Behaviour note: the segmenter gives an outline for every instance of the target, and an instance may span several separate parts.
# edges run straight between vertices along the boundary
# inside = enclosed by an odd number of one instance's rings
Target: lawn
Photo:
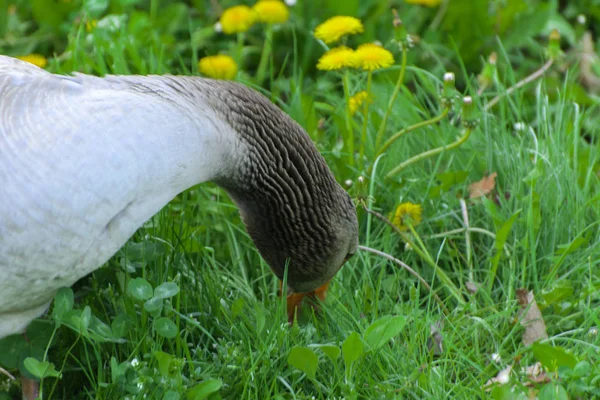
[[[336,177],[353,198],[359,215],[361,249],[334,277],[327,299],[317,310],[305,305],[292,326],[287,323],[285,300],[278,295],[279,283],[250,240],[237,210],[225,192],[210,182],[183,192],[143,226],[107,264],[72,287],[61,289],[47,315],[35,321],[27,331],[28,343],[19,335],[0,340],[0,365],[15,377],[24,374],[41,379],[43,399],[413,399],[599,399],[600,395],[600,163],[599,147],[600,63],[595,39],[600,30],[600,4],[596,1],[378,0],[258,2],[191,0],[0,0],[0,54],[24,57],[54,73],[197,75],[237,80],[263,93],[305,128]],[[0,374],[0,400],[20,397],[20,381]],[[358,18],[337,21],[338,26],[318,26],[338,14]],[[349,32],[336,39],[337,28]]]

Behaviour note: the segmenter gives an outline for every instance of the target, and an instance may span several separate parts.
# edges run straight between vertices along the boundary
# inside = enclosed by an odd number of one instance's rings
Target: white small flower
[[[493,361],[498,364],[501,363],[502,360],[500,354],[498,353],[494,353],[491,355],[492,361]]]
[[[589,329],[588,334],[591,336],[598,336],[598,327],[593,327]]]
[[[137,358],[133,358],[131,361],[131,366],[135,368],[136,367],[139,365],[139,360]]]
[[[292,7],[296,5],[297,1],[298,0],[286,0],[284,1],[287,6]]]
[[[220,22],[216,22],[214,25],[214,28],[215,32],[220,33],[222,32],[222,24]]]
[[[526,124],[523,122],[516,122],[513,126],[514,130],[517,132],[524,132],[526,129]]]
[[[142,390],[144,386],[145,385],[141,382],[138,382],[137,384],[137,388],[140,390]]]
[[[584,25],[586,22],[586,16],[583,14],[579,14],[577,17],[577,22],[582,25]]]
[[[363,176],[359,176],[357,180],[358,180],[358,182],[362,184],[363,182],[364,184],[364,178]]]
[[[348,179],[344,182],[347,187],[348,187],[352,186],[352,182],[353,183],[351,179]]]
[[[446,82],[451,82],[455,81],[455,77],[454,73],[450,72],[448,72],[444,74],[443,79]]]

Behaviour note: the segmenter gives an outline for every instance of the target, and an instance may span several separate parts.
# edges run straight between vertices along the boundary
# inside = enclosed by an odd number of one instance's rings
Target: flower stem
[[[360,152],[360,159],[362,163],[364,160],[364,155],[367,139],[367,129],[368,121],[369,101],[365,101],[363,107],[363,122],[361,135]],[[368,71],[367,82],[367,100],[371,95],[372,71]]]
[[[504,93],[500,94],[493,98],[490,102],[485,105],[484,109],[487,110],[491,108],[496,104],[503,98],[509,95],[516,90],[537,79],[543,76],[546,71],[553,65],[554,60],[550,58],[544,65],[534,72],[517,83],[513,86],[507,89]]]
[[[385,217],[381,214],[367,207],[363,203],[363,208],[367,213],[371,214],[392,228],[397,234],[401,236],[404,241],[428,264],[433,268],[436,274],[456,299],[463,305],[465,302],[457,286],[452,281],[444,271],[440,268],[427,251],[423,243],[413,229],[412,230],[417,238],[418,244],[414,242],[408,233],[402,231]]]
[[[401,163],[389,172],[386,176],[390,177],[400,172],[412,164],[422,160],[429,157],[439,154],[445,151],[453,149],[463,144],[467,140],[471,133],[472,129],[466,128],[462,136],[454,142],[448,145],[440,146],[440,147],[423,152]]]
[[[423,285],[430,293],[443,311],[446,316],[449,312],[448,310],[439,297],[432,289],[425,279],[419,275],[416,271],[406,264],[400,260],[382,251],[365,246],[359,245],[358,247],[361,251],[365,251],[382,257],[397,264],[408,272],[420,281]]]
[[[399,138],[405,134],[420,128],[437,123],[443,119],[449,114],[450,108],[446,107],[441,114],[428,120],[422,121],[403,129],[399,131],[386,141],[382,147],[378,150],[377,155],[379,155],[386,151],[389,147],[394,142]]]
[[[256,78],[258,84],[262,84],[265,78],[266,73],[268,64],[271,56],[272,48],[273,29],[272,24],[267,24],[265,31],[265,39],[263,49],[259,63],[257,71]]]
[[[401,67],[398,79],[394,88],[392,95],[389,100],[387,109],[380,124],[377,134],[375,144],[378,149],[382,139],[382,137],[386,127],[388,118],[394,103],[399,93],[401,87],[403,83],[406,69],[407,61],[407,51],[405,48],[402,52],[402,56]]]
[[[236,56],[236,61],[238,64],[238,66],[241,70],[243,66],[243,59],[242,61],[245,36],[245,32],[238,32],[237,35]]]
[[[348,154],[348,166],[354,166],[354,134],[352,124],[352,117],[350,109],[350,100],[349,77],[349,72],[347,68],[343,76],[342,80],[345,99],[345,110],[346,136],[344,139]]]

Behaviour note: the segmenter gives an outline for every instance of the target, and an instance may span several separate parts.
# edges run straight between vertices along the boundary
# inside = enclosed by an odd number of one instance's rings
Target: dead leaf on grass
[[[495,384],[503,385],[509,382],[510,378],[510,374],[512,370],[513,366],[509,365],[501,371],[500,370],[496,376],[488,380],[484,386],[484,389],[488,390]]]
[[[484,177],[479,181],[473,183],[469,185],[469,198],[471,199],[480,197],[488,195],[495,187],[495,180],[497,176],[496,171]]]
[[[516,293],[518,302],[521,307],[519,311],[519,317],[521,325],[525,328],[522,338],[522,342],[526,347],[537,341],[548,338],[546,327],[543,317],[534,297],[533,291],[528,291],[525,289],[517,289]]]

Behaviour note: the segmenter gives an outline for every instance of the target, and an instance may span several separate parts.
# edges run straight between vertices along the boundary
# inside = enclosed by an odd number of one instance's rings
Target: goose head
[[[232,157],[234,168],[227,168],[213,180],[227,191],[238,207],[249,234],[260,253],[277,277],[283,281],[286,275],[289,293],[308,293],[313,292],[328,282],[348,259],[356,252],[358,244],[358,225],[355,207],[350,197],[337,182],[325,161],[303,128],[262,95],[238,83],[206,81],[211,86],[219,89],[207,97],[207,101],[236,132],[242,145]]]

